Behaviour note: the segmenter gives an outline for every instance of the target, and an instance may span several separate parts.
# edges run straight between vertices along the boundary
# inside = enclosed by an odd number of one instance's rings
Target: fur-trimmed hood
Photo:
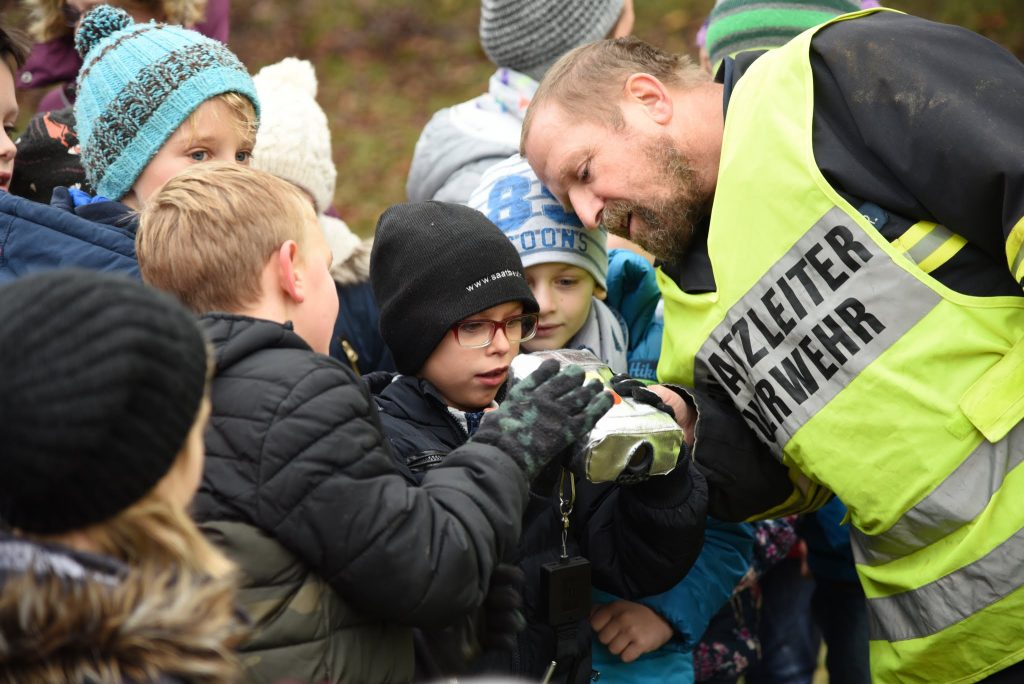
[[[111,559],[0,535],[0,684],[29,684],[49,682],[142,682],[214,684],[237,681],[237,668],[228,644],[236,642],[241,631],[237,615],[224,620],[225,593],[221,583],[169,571],[152,577],[129,571],[127,567]]]

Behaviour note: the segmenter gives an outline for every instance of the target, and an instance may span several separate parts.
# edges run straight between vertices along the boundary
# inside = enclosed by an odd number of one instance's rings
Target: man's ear
[[[278,282],[280,288],[292,300],[296,303],[304,302],[304,283],[299,262],[299,248],[295,240],[286,240],[279,248],[276,253]]]
[[[644,73],[636,73],[628,77],[625,86],[627,101],[640,104],[648,115],[657,123],[663,125],[668,123],[672,118],[674,103],[668,90],[664,84],[654,76]]]

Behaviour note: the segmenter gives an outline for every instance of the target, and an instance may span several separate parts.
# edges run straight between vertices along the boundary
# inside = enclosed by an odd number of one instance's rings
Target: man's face
[[[707,211],[710,194],[702,186],[688,159],[680,152],[667,134],[656,129],[641,130],[627,119],[623,129],[591,122],[571,122],[557,105],[548,103],[536,112],[525,149],[529,163],[540,179],[563,204],[570,204],[585,226],[592,229],[603,223],[610,233],[631,240],[661,259],[676,260],[685,252],[697,222]]]

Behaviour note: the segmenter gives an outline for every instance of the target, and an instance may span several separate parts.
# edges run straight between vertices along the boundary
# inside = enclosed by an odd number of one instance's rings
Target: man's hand
[[[694,435],[696,419],[696,412],[688,406],[681,396],[671,389],[661,385],[650,385],[645,389],[655,394],[667,405],[673,410],[676,421],[683,430],[685,441],[688,447],[692,447],[694,442]]]
[[[661,617],[647,606],[624,600],[620,600],[612,603],[597,606],[592,610],[590,623],[600,642],[608,647],[611,653],[620,657],[623,662],[630,663],[643,654],[657,650],[673,637],[673,628]]]

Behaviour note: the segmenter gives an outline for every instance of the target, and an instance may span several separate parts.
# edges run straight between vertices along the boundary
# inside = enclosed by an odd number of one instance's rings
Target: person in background
[[[715,74],[725,58],[746,51],[761,51],[781,46],[806,29],[821,24],[842,14],[858,11],[862,7],[857,0],[797,0],[778,6],[754,0],[717,0],[708,18],[706,34],[706,48],[710,73]]]
[[[541,308],[538,334],[522,346],[525,351],[566,348],[590,350],[616,372],[651,381],[656,380],[655,369],[661,346],[662,323],[658,313],[660,298],[652,267],[645,259],[626,249],[606,249],[607,232],[585,230],[575,215],[564,210],[541,184],[525,160],[517,154],[487,169],[467,204],[480,211],[508,235],[523,261],[526,277]]]
[[[0,287],[0,349],[0,417],[5,428],[0,436],[0,612],[0,681],[33,684],[97,681],[228,684],[237,681],[239,669],[234,647],[247,631],[236,608],[233,566],[204,537],[186,512],[204,469],[203,431],[210,411],[208,346],[194,318],[173,298],[125,277],[80,270],[59,270],[29,276]]]
[[[0,121],[3,127],[0,133],[0,191],[9,192],[17,150],[15,143],[11,138],[19,113],[15,87],[15,75],[17,68],[24,62],[26,51],[20,36],[0,25]]]
[[[479,30],[481,44],[487,56],[498,68],[489,81],[487,92],[473,99],[436,112],[423,130],[416,144],[407,182],[408,201],[434,200],[465,203],[488,167],[517,153],[523,116],[539,81],[552,63],[572,48],[600,38],[626,36],[632,31],[634,22],[633,0],[594,0],[586,2],[565,2],[561,0],[482,0]]]
[[[607,363],[615,373],[626,373],[629,335],[622,318],[602,301],[606,296],[608,261],[605,230],[586,231],[572,213],[566,212],[542,186],[526,162],[517,154],[487,169],[467,204],[482,213],[505,233],[521,258],[525,277],[540,308],[536,335],[522,344],[523,351],[566,349],[587,349]]]
[[[29,35],[35,43],[25,63],[18,71],[18,87],[24,89],[36,89],[58,84],[63,85],[48,92],[39,102],[38,113],[61,110],[73,105],[76,97],[75,82],[82,65],[82,58],[74,47],[74,34],[82,17],[98,4],[109,4],[123,8],[139,23],[155,20],[194,29],[207,36],[223,43],[227,43],[229,31],[229,0],[115,0],[108,2],[101,0],[21,0],[21,4],[29,11]]]
[[[394,362],[378,330],[379,314],[369,281],[369,261],[372,239],[356,236],[336,214],[333,205],[337,172],[332,156],[331,136],[326,115],[316,101],[317,81],[313,65],[305,60],[286,58],[280,62],[262,68],[253,78],[261,105],[260,127],[253,152],[253,167],[287,180],[303,190],[312,202],[333,257],[331,268],[339,299],[339,313],[331,340],[330,354],[359,372],[394,371]]]

